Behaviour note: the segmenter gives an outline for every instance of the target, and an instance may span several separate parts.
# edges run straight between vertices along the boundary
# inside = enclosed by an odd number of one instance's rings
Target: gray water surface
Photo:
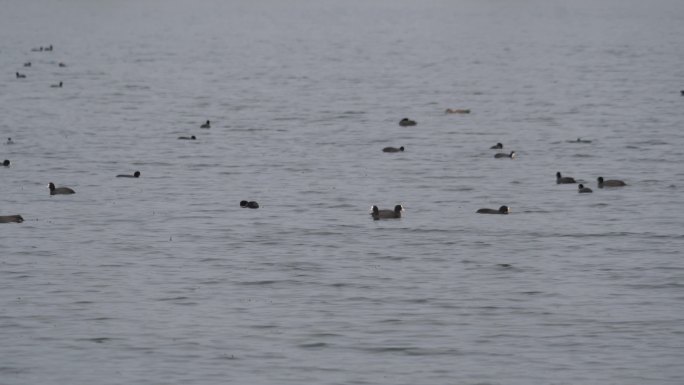
[[[0,158],[12,160],[11,168],[0,167],[0,215],[21,214],[26,222],[0,226],[0,384],[684,384],[684,261],[683,181],[684,177],[684,81],[684,4],[680,1],[437,1],[384,0],[368,1],[161,1],[7,0],[0,13],[0,143],[10,136],[15,144],[0,144]],[[404,218],[374,222],[368,213],[372,204],[388,209],[403,204]],[[576,185],[556,185],[557,170],[594,189],[593,194],[578,194]],[[625,180],[625,189],[597,189],[596,177]],[[513,209],[510,215],[477,215],[477,208],[505,205]],[[77,190],[72,196],[49,196],[46,185],[50,182]],[[493,159],[497,142],[518,153],[518,159]],[[444,115],[445,108],[471,108],[471,115]],[[240,209],[242,199],[259,201],[259,210]],[[405,146],[405,153],[382,153],[385,146]],[[403,116],[419,121],[416,127],[399,127]],[[53,52],[31,52],[31,48],[53,44]],[[140,179],[114,177],[140,169]],[[209,131],[198,128],[208,118],[213,123]],[[175,139],[196,134],[196,142]],[[570,143],[580,137],[592,143]]]

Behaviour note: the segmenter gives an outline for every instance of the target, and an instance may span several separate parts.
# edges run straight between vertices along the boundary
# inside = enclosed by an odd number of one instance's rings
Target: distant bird
[[[504,205],[505,206],[501,206],[498,210],[486,208],[482,208],[478,210],[477,209],[477,213],[484,214],[509,214],[510,210],[509,207]]]
[[[568,142],[581,143],[592,143],[592,141],[590,140],[584,140],[578,137],[576,140],[577,141],[570,141]]]
[[[15,143],[10,136],[9,138],[8,136],[6,143],[6,144],[10,145]]]
[[[178,139],[183,140],[196,140],[196,137],[193,135],[189,137],[187,136],[182,136],[178,137]]]
[[[140,177],[141,173],[139,171],[135,171],[132,175],[128,174],[120,174],[115,177],[124,178],[136,178]]]
[[[59,61],[58,66],[63,68],[67,66],[65,63],[61,62],[60,63]]]
[[[681,90],[683,91],[679,91],[681,92],[681,96],[684,96],[684,90]]]
[[[572,184],[576,183],[575,179],[571,177],[562,177],[561,173],[557,171],[556,176],[557,180],[557,184]]]
[[[619,187],[626,186],[625,182],[621,180],[605,180],[605,182],[603,177],[599,177],[597,178],[598,186],[599,188],[610,187]]]
[[[22,74],[18,72],[16,72],[16,78],[26,78],[26,75],[24,74]]]
[[[44,49],[42,46],[38,48],[32,48],[31,51],[34,52],[40,52],[44,50]]]
[[[0,223],[20,223],[24,221],[23,217],[20,215],[8,215],[6,216],[0,216]]]
[[[210,126],[210,121],[208,120],[207,119],[206,123],[203,124],[199,127],[205,129],[209,129],[211,125]]]
[[[586,187],[582,184],[579,184],[578,187],[578,192],[581,193],[591,193],[593,192],[590,188]]]
[[[26,62],[22,65],[25,67],[31,67],[32,63],[30,62]]]
[[[53,47],[54,46],[50,45],[44,49],[46,50],[44,51],[53,51]]]
[[[503,144],[499,142],[495,145],[490,147],[490,149],[501,149],[503,148]]]
[[[515,151],[511,151],[510,154],[502,153],[498,153],[493,156],[496,158],[509,158],[513,159],[517,156],[516,155]]]
[[[416,121],[407,118],[403,118],[399,123],[400,126],[414,126],[417,124]]]
[[[74,194],[75,192],[74,190],[68,187],[55,187],[54,183],[50,182],[48,186],[48,187],[50,191],[50,195],[63,195]]]
[[[63,83],[61,80],[58,84],[54,84],[50,85],[50,87],[55,88],[61,88],[63,87]]]
[[[243,208],[259,209],[259,204],[255,201],[250,201],[242,200],[240,203],[240,207]]]
[[[469,109],[453,109],[449,108],[444,112],[447,114],[467,114],[471,113],[471,110]]]
[[[404,151],[404,147],[402,146],[398,148],[394,147],[386,147],[381,151],[391,153],[398,152],[402,152]]]
[[[10,160],[6,159],[4,160],[2,165],[6,167],[9,167],[10,165]]]
[[[370,214],[374,220],[386,219],[390,219],[401,218],[403,209],[402,205],[396,205],[393,210],[385,209],[381,210],[376,206],[374,205]]]

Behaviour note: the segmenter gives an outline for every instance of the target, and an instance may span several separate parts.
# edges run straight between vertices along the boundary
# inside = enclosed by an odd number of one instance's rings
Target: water
[[[382,1],[117,1],[4,1],[0,18],[0,138],[12,137],[15,144],[0,147],[13,166],[0,169],[0,215],[22,214],[25,223],[0,225],[0,384],[113,384],[682,384],[684,353],[682,190],[684,144],[682,103],[684,4],[678,1]],[[406,209],[403,219],[373,222],[367,212],[373,203],[388,209],[399,203]],[[595,192],[578,195],[575,185],[555,185],[555,172],[580,179]],[[626,180],[627,188],[599,191],[594,180],[599,176]],[[74,196],[49,196],[46,186],[50,181],[76,189]],[[516,160],[492,158],[496,141],[519,154]],[[509,216],[474,214],[479,207],[511,206]],[[472,115],[445,115],[445,108],[471,108]],[[241,199],[258,200],[259,210],[239,209]],[[403,116],[418,120],[417,127],[398,127]],[[404,153],[381,153],[384,146],[406,146]],[[140,169],[141,179],[113,178]],[[30,52],[32,48],[51,44],[54,52]],[[198,141],[177,141],[181,135],[197,135]],[[579,137],[592,140],[590,144],[566,143]],[[213,122],[210,130],[198,129],[207,118]]]

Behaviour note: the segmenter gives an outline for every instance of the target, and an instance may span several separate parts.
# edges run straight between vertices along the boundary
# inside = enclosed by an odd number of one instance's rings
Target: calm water
[[[11,159],[12,167],[0,169],[0,215],[22,214],[24,224],[0,224],[0,384],[684,384],[684,218],[684,168],[684,81],[684,3],[680,1],[388,1],[162,1],[0,1],[0,138],[12,137],[15,145],[0,144],[0,159]],[[400,202],[407,209],[402,220],[373,221],[367,213],[373,203],[389,209]],[[577,194],[575,185],[556,185],[557,170],[594,188],[594,194]],[[599,191],[597,177],[624,179],[629,187]],[[50,181],[76,189],[74,196],[49,196],[46,186]],[[511,205],[511,216],[477,215],[477,208]],[[519,153],[518,159],[493,159],[495,142]],[[260,210],[239,209],[241,199],[258,200]],[[445,108],[471,108],[470,115],[445,115]],[[401,127],[396,123],[405,116],[419,121],[417,127]],[[385,154],[382,147],[404,145],[404,153]],[[140,169],[140,180],[113,177]],[[32,48],[51,44],[54,52],[30,52]],[[209,131],[198,128],[207,118],[213,122]],[[176,140],[181,135],[197,135],[197,141]],[[593,143],[567,143],[579,136]],[[48,87],[63,80],[64,88]]]

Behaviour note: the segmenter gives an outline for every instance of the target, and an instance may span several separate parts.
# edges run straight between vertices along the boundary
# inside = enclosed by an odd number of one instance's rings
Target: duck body
[[[505,206],[501,206],[498,210],[496,209],[482,208],[478,210],[477,209],[477,213],[484,214],[501,214],[508,215],[510,211],[509,207],[504,205]]]
[[[20,215],[7,215],[5,216],[0,216],[0,223],[20,223],[24,221],[23,217]]]
[[[499,142],[495,145],[490,147],[490,149],[503,149],[503,144]]]
[[[248,201],[244,200],[240,202],[240,207],[243,208],[259,209],[259,204],[255,201]]]
[[[196,140],[196,138],[193,134],[192,136],[181,136],[177,138],[180,140]]]
[[[606,180],[605,181],[603,177],[598,177],[597,180],[598,186],[599,188],[610,187],[619,187],[626,186],[625,182],[621,180]]]
[[[63,83],[61,80],[58,84],[53,84],[49,86],[52,88],[61,88],[63,87]]]
[[[132,175],[126,174],[120,174],[115,177],[122,178],[139,178],[141,174],[139,171],[135,171]]]
[[[416,121],[406,118],[404,118],[400,120],[399,125],[402,126],[413,126],[417,125]]]
[[[591,193],[593,192],[592,189],[589,188],[584,186],[583,184],[579,184],[578,189],[578,193]]]
[[[211,126],[210,122],[211,121],[207,120],[206,123],[203,124],[199,127],[205,129],[209,129]]]
[[[74,190],[68,187],[56,187],[51,181],[48,186],[48,187],[50,191],[50,195],[64,195],[75,194]]]
[[[16,72],[16,78],[26,78],[26,75],[24,74],[22,74],[18,72]]]
[[[402,152],[404,151],[404,147],[402,146],[398,148],[394,147],[387,147],[383,148],[383,152],[393,153],[398,152]]]
[[[513,159],[516,157],[516,153],[513,151],[512,150],[509,154],[503,153],[498,153],[493,156],[496,158],[509,158]]]
[[[467,114],[471,113],[471,110],[469,109],[453,109],[449,108],[445,110],[446,115],[447,114]]]
[[[557,184],[575,184],[576,182],[574,178],[570,177],[562,177],[561,173],[559,172],[557,172],[556,176],[557,180]]]
[[[393,210],[384,209],[382,210],[378,208],[379,207],[374,205],[370,214],[374,220],[387,219],[394,219],[401,218],[403,209],[402,205],[396,205]]]
[[[5,159],[2,164],[2,166],[7,167],[9,167],[11,162],[9,161],[11,160]]]

